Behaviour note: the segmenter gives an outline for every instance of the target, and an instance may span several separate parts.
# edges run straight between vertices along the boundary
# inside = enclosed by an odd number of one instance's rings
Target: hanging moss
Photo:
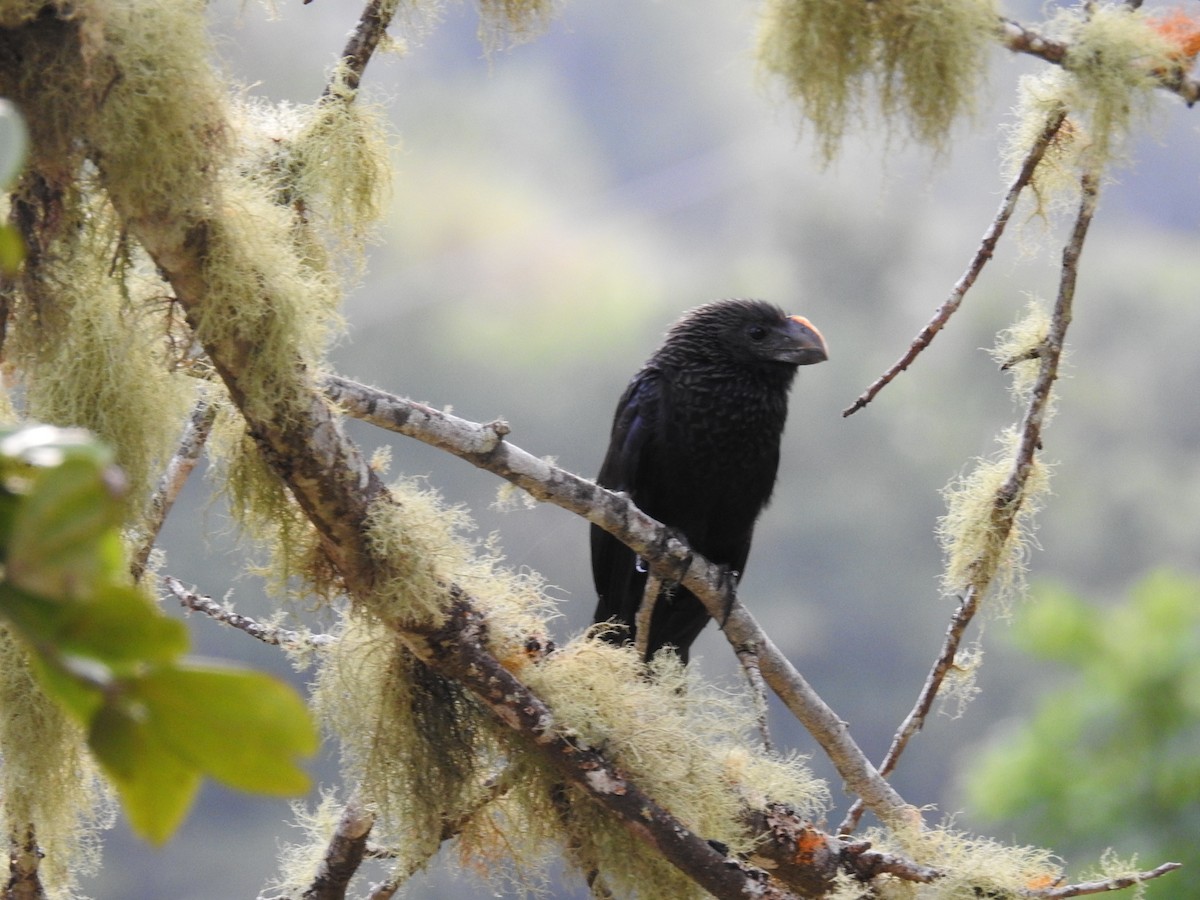
[[[0,747],[4,748],[0,772],[0,805],[6,838],[22,840],[29,825],[35,828],[37,845],[42,855],[39,876],[50,900],[69,900],[81,896],[77,890],[78,877],[93,873],[99,862],[98,832],[113,825],[116,808],[86,748],[85,737],[78,725],[41,691],[30,672],[27,654],[5,629],[0,629]]]
[[[496,50],[533,39],[544,32],[560,6],[560,0],[478,0],[480,13],[479,38],[486,52],[490,53]]]
[[[902,122],[904,133],[938,150],[945,148],[953,122],[973,108],[973,99],[986,71],[986,55],[997,21],[993,0],[848,0],[767,0],[760,23],[757,55],[764,70],[782,81],[789,96],[799,104],[805,119],[814,129],[822,155],[829,161],[836,153],[853,120],[864,117],[866,96],[874,90],[880,111],[892,129]]]
[[[746,699],[704,686],[671,655],[658,656],[648,677],[636,653],[593,638],[574,642],[523,673],[528,683],[555,711],[558,727],[588,746],[600,747],[621,771],[697,833],[728,844],[736,853],[750,850],[756,836],[748,832],[742,816],[747,804],[766,798],[792,804],[801,815],[815,816],[828,801],[825,785],[813,778],[799,758],[775,759],[745,746],[753,717]],[[563,840],[564,821],[569,838],[568,856],[586,869],[595,867],[606,886],[618,896],[649,898],[704,897],[704,893],[580,789],[561,787],[561,776],[538,759],[521,759],[521,781],[497,806],[506,823],[522,823],[517,829],[503,828],[505,849],[528,865]]]
[[[89,429],[112,446],[130,486],[128,497],[130,514],[140,512],[171,454],[195,392],[187,377],[175,371],[174,343],[179,339],[178,321],[146,259],[122,240],[118,223],[106,204],[77,197],[63,210],[67,221],[59,230],[59,239],[40,262],[35,278],[24,283],[25,291],[13,310],[8,345],[10,358],[21,368],[25,382],[25,414],[34,420]]]
[[[330,650],[323,657],[313,695],[314,709],[340,742],[345,779],[357,785],[357,795],[378,814],[372,840],[397,850],[397,865],[415,869],[438,850],[444,821],[455,818],[468,803],[482,761],[494,757],[486,730],[480,728],[481,712],[462,688],[433,674],[398,643],[391,628],[376,619],[354,614],[345,617]]]

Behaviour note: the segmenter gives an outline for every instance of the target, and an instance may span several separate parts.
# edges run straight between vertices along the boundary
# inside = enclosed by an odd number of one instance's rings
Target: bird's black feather
[[[608,450],[597,479],[602,486],[626,493],[647,514],[682,533],[692,548],[710,560],[741,574],[747,561],[756,519],[771,497],[776,477],[789,390],[799,366],[827,359],[823,337],[806,321],[760,300],[721,300],[690,311],[671,327],[661,346],[634,377],[618,403]],[[634,641],[635,618],[645,588],[646,570],[629,548],[595,525],[591,534],[593,576],[599,600],[594,620],[626,626],[609,632],[615,640]],[[646,655],[670,644],[686,663],[690,646],[709,620],[696,596],[680,586],[663,594],[655,605]]]

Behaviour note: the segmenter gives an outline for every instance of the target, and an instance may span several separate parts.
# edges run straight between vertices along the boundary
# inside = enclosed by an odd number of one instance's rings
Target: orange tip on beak
[[[798,315],[793,315],[788,317],[792,321],[809,330],[815,334],[823,348],[827,348],[826,342],[820,330],[815,326],[805,317]]]

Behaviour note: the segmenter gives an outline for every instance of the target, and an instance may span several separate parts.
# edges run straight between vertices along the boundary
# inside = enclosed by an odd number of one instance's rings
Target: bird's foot
[[[725,599],[725,605],[719,627],[724,628],[732,611],[736,598],[736,590],[742,573],[722,565],[718,584]]]

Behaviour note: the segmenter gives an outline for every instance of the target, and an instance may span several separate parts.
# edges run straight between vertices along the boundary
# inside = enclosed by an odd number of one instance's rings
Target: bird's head
[[[704,305],[688,312],[670,329],[664,349],[676,344],[693,354],[702,349],[708,355],[744,365],[762,365],[796,367],[828,360],[827,344],[818,329],[802,316],[789,316],[776,306],[760,300],[726,299]]]

